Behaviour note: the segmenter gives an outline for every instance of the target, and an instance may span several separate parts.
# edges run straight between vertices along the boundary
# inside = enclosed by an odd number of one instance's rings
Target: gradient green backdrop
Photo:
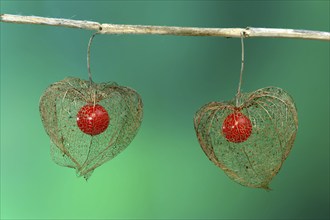
[[[91,68],[96,82],[111,81],[136,89],[142,96],[144,103],[144,119],[138,134],[129,147],[113,160],[96,169],[89,181],[76,177],[74,170],[58,166],[50,160],[49,139],[42,126],[38,110],[39,98],[47,86],[68,76],[87,78],[86,59],[87,43],[92,31],[35,25],[1,24],[1,219],[51,219],[144,218],[167,218],[272,219],[329,218],[329,42],[291,39],[257,38],[245,40],[246,62],[243,90],[247,92],[271,85],[280,87],[288,91],[295,99],[299,115],[299,130],[292,152],[271,184],[273,191],[246,188],[232,181],[219,169],[208,160],[199,146],[193,127],[193,115],[200,107],[210,101],[231,99],[235,94],[239,76],[241,51],[240,40],[212,37],[141,36],[96,36],[92,48]],[[213,27],[266,27],[304,29],[329,31],[329,1],[120,1],[1,1],[1,13],[68,18],[113,23]]]

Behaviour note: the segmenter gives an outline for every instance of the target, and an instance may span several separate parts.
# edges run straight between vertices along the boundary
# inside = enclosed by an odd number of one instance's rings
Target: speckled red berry
[[[222,133],[224,134],[226,139],[230,142],[238,143],[246,141],[250,136],[252,131],[252,125],[250,119],[239,111],[238,111],[231,114],[226,117],[223,123],[222,129]]]
[[[95,105],[91,104],[87,104],[81,108],[77,114],[77,124],[80,130],[83,132],[92,136],[97,135],[105,131],[107,128],[109,124],[110,118],[105,108],[98,104]]]

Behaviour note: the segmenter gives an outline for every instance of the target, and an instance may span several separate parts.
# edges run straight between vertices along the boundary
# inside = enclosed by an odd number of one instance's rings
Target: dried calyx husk
[[[141,98],[139,94],[131,88],[120,86],[113,82],[105,83],[92,83],[78,78],[68,77],[49,86],[41,97],[39,107],[42,121],[45,129],[51,140],[51,154],[53,161],[59,165],[76,169],[77,175],[82,176],[88,179],[94,170],[99,166],[112,159],[126,148],[131,142],[136,135],[142,121],[143,111],[143,106]],[[87,104],[98,104],[104,107],[111,118],[110,123],[106,130],[100,134],[96,135],[89,135],[81,131],[77,125],[77,112]]]
[[[294,102],[290,95],[281,88],[272,87],[268,87],[246,94],[241,94],[239,102],[239,106],[235,106],[235,100],[227,102],[212,102],[205,105],[195,114],[194,121],[195,130],[200,144],[203,150],[209,159],[220,168],[232,179],[242,185],[254,188],[260,188],[269,189],[269,184],[273,178],[279,171],[283,163],[289,154],[293,145],[296,135],[298,127],[298,123],[297,110]],[[249,118],[252,124],[252,131],[251,135],[246,141],[238,143],[231,142],[227,140],[222,132],[222,128],[225,118],[234,112],[241,112]]]

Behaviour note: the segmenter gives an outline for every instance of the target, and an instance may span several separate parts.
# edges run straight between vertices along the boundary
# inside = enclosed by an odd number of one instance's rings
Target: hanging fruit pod
[[[131,88],[120,86],[115,83],[102,83],[98,84],[76,78],[66,78],[63,80],[52,84],[44,93],[41,97],[39,106],[41,118],[45,129],[51,140],[51,154],[53,161],[59,165],[76,169],[77,175],[89,178],[94,169],[115,157],[127,147],[136,135],[142,121],[143,109],[142,101],[140,95]]]
[[[240,106],[235,106],[235,100],[227,102],[212,102],[204,106],[195,114],[194,121],[194,125],[198,140],[203,150],[209,159],[225,172],[229,177],[240,184],[248,187],[269,189],[269,184],[273,178],[278,172],[291,150],[297,133],[298,125],[297,110],[293,100],[289,94],[280,88],[272,87],[267,87],[248,94],[241,94]]]

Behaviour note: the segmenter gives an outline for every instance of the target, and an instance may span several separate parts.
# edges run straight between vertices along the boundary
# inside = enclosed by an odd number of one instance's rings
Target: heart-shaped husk
[[[128,146],[135,136],[142,121],[143,109],[141,98],[137,92],[127,87],[119,86],[115,83],[102,83],[98,84],[71,77],[53,84],[45,91],[40,100],[40,113],[44,127],[51,140],[51,155],[54,162],[60,165],[76,169],[77,175],[82,176],[88,179],[95,168],[112,159]],[[79,128],[76,121],[78,112],[81,107],[87,104],[95,104],[97,103],[104,107],[110,116],[110,123],[107,129],[103,133],[93,136],[83,133]]]
[[[260,188],[269,189],[269,184],[273,178],[278,172],[290,152],[297,133],[298,125],[297,111],[293,100],[289,94],[280,88],[272,87],[267,87],[248,94],[242,94],[240,101],[241,105],[236,108],[234,100],[229,102],[211,102],[204,106],[195,114],[194,121],[195,130],[200,144],[203,150],[210,160],[223,170],[232,179],[242,185],[254,188]],[[235,111],[239,111],[250,118],[252,125],[252,134],[246,141],[239,143],[234,143],[227,140],[222,132],[222,126],[224,121],[227,116]]]

